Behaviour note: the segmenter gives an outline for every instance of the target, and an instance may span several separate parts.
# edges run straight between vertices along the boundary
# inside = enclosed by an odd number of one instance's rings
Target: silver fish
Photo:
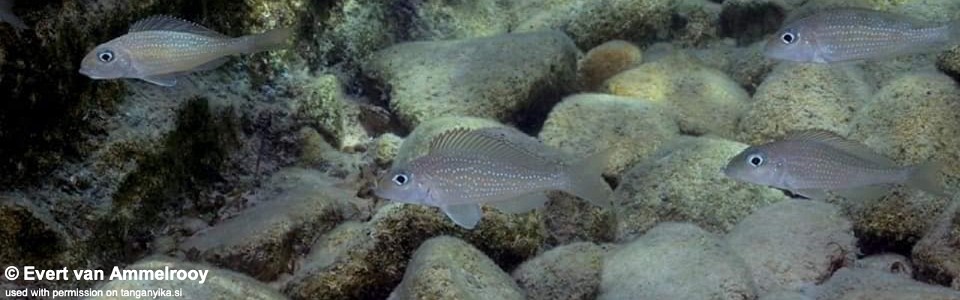
[[[789,134],[781,140],[748,148],[731,159],[723,170],[728,177],[745,182],[764,185],[786,190],[811,199],[825,199],[828,191],[836,192],[840,195],[854,200],[876,198],[886,193],[892,184],[901,184],[941,196],[946,194],[940,184],[938,166],[932,161],[921,165],[901,167],[891,160],[874,153],[864,145],[843,138],[831,132],[822,130],[809,130]]]
[[[767,41],[765,51],[766,57],[790,61],[824,63],[869,59],[888,58],[900,55],[933,52],[945,49],[949,46],[960,42],[960,28],[956,23],[946,24],[937,24],[890,13],[861,9],[839,9],[818,13],[787,24]]]
[[[604,181],[601,174],[607,162],[610,151],[602,151],[583,160],[574,162],[565,155],[516,130],[503,128],[487,128],[483,129],[455,129],[441,134],[432,140],[427,154],[403,164],[394,166],[380,179],[374,192],[377,196],[395,201],[438,207],[459,226],[472,230],[482,217],[480,203],[486,203],[506,212],[519,213],[542,207],[547,199],[544,192],[551,190],[563,190],[602,207],[609,207],[610,188]]]
[[[140,21],[131,26],[128,33],[98,46],[86,55],[81,64],[80,73],[95,79],[137,78],[162,86],[175,86],[178,76],[193,72],[214,69],[226,63],[230,55],[254,53],[284,47],[293,30],[287,28],[277,29],[261,34],[232,38],[191,22],[167,16],[153,16]]]
[[[12,9],[14,5],[14,0],[0,0],[0,20],[8,23],[12,26],[18,30],[24,30],[29,28],[22,20],[13,13]]]

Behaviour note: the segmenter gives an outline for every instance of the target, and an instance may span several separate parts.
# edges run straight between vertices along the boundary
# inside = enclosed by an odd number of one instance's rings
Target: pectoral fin
[[[141,78],[142,80],[158,85],[167,87],[171,87],[177,85],[177,75],[155,75]]]
[[[482,212],[480,206],[476,204],[467,204],[465,205],[452,205],[441,207],[441,209],[453,222],[462,227],[468,229],[473,229],[480,220],[482,216]]]

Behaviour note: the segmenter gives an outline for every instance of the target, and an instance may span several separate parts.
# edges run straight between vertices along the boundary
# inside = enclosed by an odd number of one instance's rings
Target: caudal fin
[[[939,196],[946,196],[947,194],[942,185],[940,177],[939,166],[933,161],[929,161],[927,162],[916,166],[915,165],[904,184],[909,187],[921,190]]]
[[[288,47],[290,44],[288,40],[292,37],[294,32],[292,28],[278,28],[259,34],[241,37],[242,40],[240,53],[248,54],[265,51],[281,49]]]
[[[564,190],[602,208],[612,208],[611,193],[611,189],[607,183],[603,180],[602,174],[613,152],[612,148],[595,153],[582,161],[579,161],[568,167],[567,174],[569,181]]]

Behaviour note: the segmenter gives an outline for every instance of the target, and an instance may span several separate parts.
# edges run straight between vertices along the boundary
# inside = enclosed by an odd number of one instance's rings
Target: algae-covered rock
[[[408,265],[403,280],[391,294],[390,299],[489,299],[517,300],[524,299],[523,293],[512,279],[482,252],[462,240],[447,236],[440,236],[425,241],[416,251]]]
[[[776,291],[764,294],[763,294],[757,299],[762,300],[814,300],[814,299],[798,291]]]
[[[404,29],[409,30],[407,38],[411,40],[444,40],[491,36],[510,32],[510,27],[513,23],[512,3],[510,1],[494,0],[460,1],[454,0],[445,0],[441,1],[429,1],[411,2],[407,4],[398,4],[393,7],[398,10],[395,14],[409,14],[410,26]]]
[[[505,126],[500,123],[489,119],[466,117],[440,117],[425,122],[416,127],[408,136],[404,138],[403,142],[396,151],[396,156],[393,160],[395,164],[408,162],[428,153],[430,141],[435,137],[447,131],[460,128],[471,129],[478,129]]]
[[[758,88],[748,111],[740,121],[741,140],[751,144],[760,144],[781,137],[787,132],[810,129],[824,129],[846,136],[849,129],[849,123],[855,112],[872,94],[872,85],[868,82],[862,69],[855,65],[793,64],[781,63],[772,71]]]
[[[939,216],[935,218],[935,222],[924,236],[913,246],[911,258],[915,265],[918,277],[950,286],[955,289],[960,289],[960,203],[955,199],[949,207],[945,209]]]
[[[284,292],[295,299],[382,299],[388,296],[392,288],[399,284],[414,250],[424,241],[434,236],[447,235],[458,237],[475,246],[505,269],[509,269],[537,253],[547,237],[537,214],[515,215],[502,214],[495,210],[486,210],[483,219],[474,230],[467,231],[450,222],[445,215],[435,209],[424,206],[394,203],[382,207],[372,219],[365,223],[347,223],[338,227],[315,243],[307,260],[285,285]]]
[[[619,74],[604,83],[604,90],[611,94],[648,100],[663,105],[668,112],[675,115],[681,131],[693,135],[712,134],[728,137],[734,137],[737,121],[749,105],[749,96],[745,90],[721,71],[705,66],[695,58],[687,54],[677,54],[644,64]]]
[[[761,294],[781,290],[793,290],[821,282],[829,277],[838,267],[850,264],[858,252],[850,221],[845,217],[837,206],[821,202],[796,200],[777,203],[758,210],[745,218],[727,235],[726,240],[732,250],[743,257],[751,272],[757,291]]]
[[[567,299],[594,299],[599,291],[601,269],[603,265],[603,259],[608,251],[605,246],[597,245],[593,243],[582,242],[557,247],[527,261],[516,268],[512,273],[512,277],[526,293],[526,299],[536,300]]]
[[[43,209],[32,203],[22,195],[9,194],[0,196],[0,259],[6,267],[10,265],[19,266],[31,265],[40,268],[58,268],[68,264],[64,256],[72,244],[67,234],[53,218],[49,211]]]
[[[274,279],[281,273],[291,271],[289,262],[297,255],[297,250],[309,246],[315,238],[332,229],[341,221],[357,213],[350,201],[351,194],[333,186],[334,181],[316,171],[300,169],[289,169],[276,174],[258,196],[267,200],[231,219],[224,221],[196,234],[184,242],[181,247],[192,259],[205,261],[226,268],[243,272],[264,281]]]
[[[531,1],[527,0],[515,2],[515,11],[518,22],[515,31],[523,32],[550,29],[562,29],[583,49],[589,49],[607,41],[616,39],[634,41],[650,40],[668,28],[670,19],[670,1],[662,0],[641,1],[623,0],[597,1],[585,0]]]
[[[155,291],[164,290],[172,293],[179,292],[179,296],[171,293],[170,298],[209,299],[215,300],[236,299],[279,300],[286,298],[272,287],[241,274],[206,265],[177,261],[176,259],[158,256],[152,256],[139,261],[122,269],[126,270],[157,270],[161,272],[165,270],[207,271],[203,284],[196,280],[142,279],[127,278],[120,280],[108,281],[95,289],[103,291],[116,291],[118,296],[114,297],[92,297],[87,299],[129,299],[135,296],[131,294],[123,295],[124,290],[128,293],[136,291],[141,292],[145,290]]]
[[[401,146],[404,140],[403,138],[391,133],[386,133],[376,138],[374,142],[374,161],[379,165],[383,167],[389,167],[397,157]]]
[[[910,73],[893,80],[864,105],[853,120],[851,138],[861,141],[875,151],[904,165],[917,164],[932,160],[940,167],[947,191],[956,191],[956,184],[960,183],[960,106],[960,90],[950,78],[940,73]],[[920,191],[901,187],[894,190],[882,198],[864,202],[860,201],[844,203],[854,219],[856,228],[864,237],[897,242],[914,243],[929,227],[933,219],[948,205],[949,199]]]
[[[302,94],[294,97],[297,101],[292,103],[291,111],[296,111],[298,116],[305,123],[315,127],[319,131],[331,137],[337,149],[348,149],[367,142],[367,135],[359,121],[360,109],[356,104],[350,102],[343,94],[340,82],[335,75],[322,75],[312,78],[300,88]]]
[[[628,69],[640,63],[642,59],[642,51],[635,45],[627,41],[613,40],[604,43],[588,51],[578,62],[578,76],[581,86],[584,91],[596,91],[604,81],[623,71]]]
[[[390,108],[408,128],[412,128],[429,119],[444,116],[469,116],[505,120],[511,119],[515,113],[536,105],[545,105],[551,96],[571,89],[575,83],[577,49],[566,35],[557,31],[543,31],[529,33],[500,35],[493,37],[445,41],[402,43],[380,51],[372,56],[364,68],[366,75],[372,78],[389,96]]]
[[[722,239],[691,224],[677,223],[662,223],[638,239],[614,251],[605,258],[602,274],[600,295],[597,299],[754,299],[756,295],[747,267],[741,258],[728,248]]]
[[[610,148],[615,149],[604,174],[610,176],[616,176],[633,164],[646,158],[667,142],[678,136],[679,131],[675,122],[663,108],[646,100],[600,94],[578,94],[566,98],[553,108],[544,124],[539,136],[544,143],[580,157],[584,157],[595,152]]]
[[[748,146],[743,144],[720,139],[699,137],[682,139],[664,148],[662,154],[630,169],[623,177],[621,185],[614,191],[613,200],[619,208],[618,215],[617,241],[627,241],[649,229],[659,222],[668,221],[692,222],[711,232],[722,233],[729,231],[742,219],[756,210],[775,202],[786,200],[786,196],[780,191],[762,186],[739,182],[726,177],[721,170],[731,158]]]
[[[840,268],[829,279],[821,285],[803,290],[811,299],[822,300],[936,300],[953,300],[960,299],[960,292],[943,287],[926,284],[880,270],[853,268]]]
[[[551,245],[561,245],[573,242],[587,241],[600,243],[614,241],[617,222],[617,212],[597,206],[567,193],[554,191],[547,194],[550,199],[542,210],[541,215],[549,236],[547,241]]]
[[[938,72],[907,73],[885,85],[873,98],[869,100],[857,114],[852,125],[851,137],[862,141],[877,152],[904,164],[915,164],[933,160],[940,166],[948,186],[956,186],[960,181],[960,89],[954,81]]]

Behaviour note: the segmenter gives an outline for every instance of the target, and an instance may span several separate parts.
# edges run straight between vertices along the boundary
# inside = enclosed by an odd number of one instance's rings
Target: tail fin
[[[288,39],[292,36],[294,32],[292,28],[278,28],[259,34],[245,36],[238,39],[242,39],[240,52],[246,54],[272,50],[282,49],[289,46]]]
[[[925,192],[939,196],[944,196],[948,195],[943,188],[940,178],[939,166],[933,161],[928,161],[928,162],[915,166],[910,172],[906,181],[904,184],[909,187],[925,191]]]
[[[603,179],[602,174],[613,152],[613,148],[609,148],[595,153],[583,160],[570,165],[567,170],[568,182],[564,190],[583,199],[603,208],[611,208],[611,189],[607,183]]]

